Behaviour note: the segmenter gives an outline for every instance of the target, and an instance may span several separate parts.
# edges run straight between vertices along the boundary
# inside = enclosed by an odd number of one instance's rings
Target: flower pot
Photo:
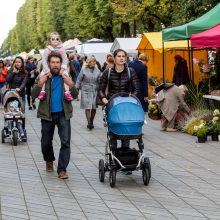
[[[151,118],[153,120],[160,120],[161,118],[161,116],[159,115],[154,115],[151,113],[148,114],[149,118]]]
[[[207,139],[207,136],[201,136],[203,137],[197,136],[198,140],[198,143],[205,143]]]
[[[218,133],[216,132],[211,134],[212,140],[213,141],[218,141]]]

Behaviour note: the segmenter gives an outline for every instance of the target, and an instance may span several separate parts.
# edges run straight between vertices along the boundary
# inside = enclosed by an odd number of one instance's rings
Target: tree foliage
[[[188,0],[184,1],[180,0],[26,0],[24,4],[19,10],[17,14],[17,24],[12,29],[3,43],[1,47],[0,54],[8,55],[9,53],[15,54],[22,51],[28,51],[34,48],[37,49],[44,48],[48,33],[52,31],[58,31],[63,41],[72,38],[77,37],[83,40],[96,37],[105,39],[107,41],[113,41],[115,37],[124,37],[135,36],[144,32],[153,31],[159,31],[164,27],[185,23],[200,16],[209,10],[217,4],[220,0]]]

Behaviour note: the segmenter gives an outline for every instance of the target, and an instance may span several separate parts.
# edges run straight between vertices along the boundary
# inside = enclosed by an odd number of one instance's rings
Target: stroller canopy
[[[7,104],[10,102],[17,100],[18,102],[18,106],[21,107],[22,103],[22,101],[20,95],[14,90],[6,90],[5,94],[4,92],[3,100],[3,104],[4,108],[7,108]]]
[[[112,99],[108,107],[107,124],[108,122],[109,131],[115,134],[120,135],[138,135],[142,134],[142,127],[144,123],[144,112],[140,103],[136,98],[130,96],[128,97],[123,97],[119,96],[117,97]]]

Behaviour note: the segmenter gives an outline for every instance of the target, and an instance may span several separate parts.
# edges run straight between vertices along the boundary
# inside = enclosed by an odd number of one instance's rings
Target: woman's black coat
[[[114,66],[111,70],[109,79],[108,80],[108,75],[109,69],[106,69],[103,73],[100,80],[99,91],[99,95],[100,99],[104,98],[104,97],[108,99],[112,97],[111,96],[120,92],[124,92],[128,93],[130,92],[134,95],[138,97],[140,92],[140,85],[139,80],[135,72],[131,67],[130,70],[130,78],[129,80],[128,68],[126,64],[124,69],[121,73],[117,73]],[[105,94],[106,90],[107,86],[108,88],[107,95]]]

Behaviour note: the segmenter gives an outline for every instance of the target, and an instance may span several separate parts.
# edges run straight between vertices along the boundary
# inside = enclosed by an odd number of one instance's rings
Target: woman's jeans
[[[26,98],[24,94],[21,98],[22,100],[22,105],[21,109],[22,113],[26,113],[25,112]]]
[[[57,126],[60,139],[61,143],[61,146],[59,155],[57,172],[59,173],[62,171],[66,171],[66,169],[69,163],[70,157],[70,147],[71,131],[70,120],[66,120],[65,117],[64,112],[58,112],[56,113],[52,113],[52,121],[50,121],[42,119],[41,122],[42,127],[41,132],[42,135],[41,140],[41,147],[44,160],[48,162],[51,162],[55,160],[54,152],[53,147],[53,138],[54,134],[55,126]]]

